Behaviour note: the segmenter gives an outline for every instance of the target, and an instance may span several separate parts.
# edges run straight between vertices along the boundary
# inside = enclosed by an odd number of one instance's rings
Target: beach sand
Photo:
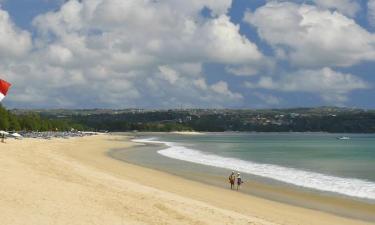
[[[125,163],[111,158],[107,156],[107,151],[111,149],[130,147],[135,144],[121,136],[99,135],[90,137],[65,139],[39,140],[40,139],[8,140],[6,144],[0,144],[0,218],[1,224],[33,224],[37,225],[50,224],[103,224],[107,225],[138,224],[272,224],[308,224],[331,225],[372,224],[357,220],[345,218],[318,211],[276,202],[192,181],[157,171]]]

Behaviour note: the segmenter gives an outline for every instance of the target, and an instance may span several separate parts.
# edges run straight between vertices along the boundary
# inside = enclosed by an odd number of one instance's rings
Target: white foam
[[[204,153],[200,151],[180,146],[175,143],[158,141],[153,138],[148,139],[141,139],[133,140],[134,142],[145,143],[156,143],[168,145],[168,148],[158,151],[158,153],[164,156],[175,159],[211,166],[233,170],[255,175],[268,178],[303,187],[324,191],[333,192],[354,197],[370,199],[375,199],[375,183],[369,181],[353,178],[345,178],[332,176],[314,172],[307,171],[270,164],[262,164],[235,158],[229,158],[211,154]]]

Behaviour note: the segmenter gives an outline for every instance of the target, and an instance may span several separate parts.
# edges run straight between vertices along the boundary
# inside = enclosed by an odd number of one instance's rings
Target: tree
[[[1,105],[0,106],[0,129],[3,130],[8,130],[9,126],[9,118],[7,110]]]

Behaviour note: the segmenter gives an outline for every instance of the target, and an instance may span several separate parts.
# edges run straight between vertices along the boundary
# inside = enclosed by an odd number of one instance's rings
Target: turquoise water
[[[209,166],[228,169],[273,179],[295,185],[324,191],[335,192],[345,195],[362,198],[375,199],[375,135],[355,134],[349,135],[351,140],[338,140],[337,137],[343,135],[337,134],[315,133],[220,133],[216,134],[194,135],[172,135],[154,134],[143,138],[142,142],[154,142],[167,144],[168,148],[157,152],[166,157]]]

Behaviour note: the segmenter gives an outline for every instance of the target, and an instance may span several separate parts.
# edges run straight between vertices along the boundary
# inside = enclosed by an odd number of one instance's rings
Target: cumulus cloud
[[[229,73],[238,76],[252,76],[257,74],[258,73],[258,69],[252,66],[247,65],[245,66],[228,66],[224,69]]]
[[[246,63],[242,64],[234,64],[228,65],[225,67],[225,71],[230,74],[233,75],[242,77],[259,75],[263,73],[273,73],[277,67],[277,62],[274,58],[262,56],[262,60],[250,60]]]
[[[246,63],[261,59],[262,55],[255,44],[251,43],[245,36],[239,34],[239,26],[233,24],[228,16],[222,14],[212,19],[202,19],[198,13],[202,8],[196,6],[207,7],[214,4],[202,4],[207,1],[196,1],[183,8],[179,7],[175,8],[175,4],[168,1],[159,2],[153,1],[137,1],[101,0],[79,2],[72,0],[65,4],[59,12],[51,12],[36,18],[34,24],[45,37],[56,36],[64,41],[72,34],[86,34],[85,47],[97,50],[109,49],[113,51],[119,51],[126,56],[133,58],[147,58],[153,61],[157,61],[156,57],[169,62],[173,60],[214,62],[229,63]],[[226,11],[219,8],[212,12]],[[228,6],[227,1],[222,1],[224,6]],[[197,14],[192,14],[192,9]]]
[[[261,92],[256,92],[253,94],[263,102],[261,103],[265,103],[265,105],[279,105],[281,102],[282,101],[281,98],[268,94],[260,93]]]
[[[217,63],[236,66],[252,64],[262,61],[264,57],[257,46],[239,32],[239,26],[232,23],[226,14],[231,4],[232,0],[155,1],[151,0],[140,1],[106,0],[72,0],[64,2],[60,9],[37,16],[32,23],[36,31],[32,46],[29,34],[13,26],[9,18],[5,19],[17,36],[16,40],[18,44],[22,42],[21,37],[29,42],[23,49],[32,49],[25,60],[0,65],[0,72],[6,74],[6,78],[16,84],[13,89],[14,93],[7,99],[17,105],[32,107],[153,107],[176,107],[182,104],[187,106],[218,107],[240,104],[244,96],[229,89],[230,85],[224,81],[208,84],[202,68],[203,63]],[[211,17],[203,17],[201,13],[202,9],[209,9]],[[0,54],[1,50],[1,36],[0,38]]]
[[[242,95],[238,93],[234,93],[229,90],[228,85],[227,83],[223,81],[220,81],[210,86],[210,89],[216,93],[220,95],[222,95],[226,96],[231,99],[234,100],[242,99],[243,97]]]
[[[170,84],[174,84],[179,78],[179,76],[178,72],[174,70],[167,66],[159,66],[158,69],[159,67],[161,77],[169,82]]]
[[[359,1],[355,0],[312,0],[314,1],[316,5],[323,8],[336,10],[345,15],[352,17],[354,17],[356,14],[361,8]]]
[[[240,25],[233,23],[227,13],[231,5],[231,0],[156,1],[152,0],[138,1],[110,0],[71,0],[62,2],[60,9],[39,15],[32,21],[33,31],[33,39],[30,33],[19,28],[14,24],[6,11],[0,9],[0,56],[0,73],[14,85],[7,100],[11,106],[32,107],[77,107],[81,108],[98,107],[163,107],[167,108],[180,106],[193,107],[228,107],[241,105],[245,97],[231,87],[230,78],[216,78],[210,74],[210,80],[205,73],[205,64],[220,64],[227,73],[239,76],[238,80],[251,76],[259,82],[245,84],[250,88],[265,89],[257,92],[253,96],[269,105],[276,105],[282,102],[281,98],[262,92],[269,90],[296,92],[318,93],[327,101],[338,101],[343,102],[351,91],[367,88],[365,82],[353,75],[336,72],[327,67],[340,66],[350,66],[365,60],[373,60],[375,56],[374,35],[366,31],[345,15],[352,15],[350,11],[345,12],[347,0],[342,6],[336,5],[337,1],[315,1],[317,6],[291,3],[283,1],[270,2],[253,12],[246,13],[245,21],[257,28],[260,37],[274,49],[274,58],[265,56],[252,41],[240,32]],[[294,65],[293,70],[299,70],[276,79],[268,76],[257,78],[261,74],[273,74],[281,61],[285,60]],[[211,13],[208,17],[202,15],[202,9]]]
[[[0,59],[11,58],[15,57],[17,58],[22,56],[26,54],[30,50],[31,46],[31,37],[29,32],[23,31],[17,28],[13,23],[10,18],[9,13],[0,8],[0,34],[1,32],[0,39]]]
[[[351,66],[365,60],[375,60],[375,36],[357,24],[354,20],[343,15],[335,11],[334,12],[322,9],[312,5],[301,4],[297,4],[289,2],[270,2],[259,8],[254,12],[247,12],[243,20],[256,27],[260,37],[272,46],[280,59],[289,60],[294,66],[311,67],[338,66]]]
[[[325,68],[318,70],[302,70],[292,73],[284,75],[278,79],[271,77],[263,77],[258,80],[258,82],[254,83],[247,82],[245,86],[249,88],[257,88],[290,92],[303,92],[317,94],[324,100],[330,103],[341,103],[346,101],[349,93],[355,90],[359,90],[369,88],[369,85],[361,79],[351,74],[337,72],[329,68]]]

